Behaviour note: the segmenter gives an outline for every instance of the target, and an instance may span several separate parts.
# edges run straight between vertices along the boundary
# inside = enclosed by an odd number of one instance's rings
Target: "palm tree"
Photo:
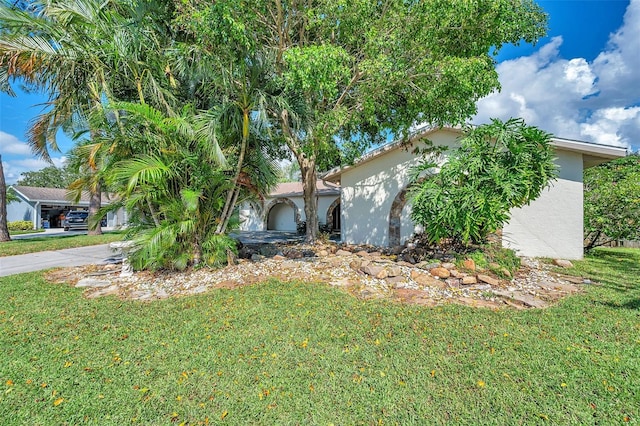
[[[88,132],[93,139],[99,136],[100,128],[90,127],[87,118],[91,111],[103,109],[104,101],[116,97],[135,97],[144,102],[148,97],[170,110],[169,93],[159,81],[171,77],[170,68],[161,61],[162,32],[158,30],[162,15],[150,23],[140,4],[102,2],[94,0],[64,0],[55,3],[37,2],[32,5],[37,15],[3,3],[0,7],[0,20],[3,30],[0,34],[0,85],[11,94],[10,79],[20,78],[29,85],[49,94],[49,108],[33,122],[28,132],[28,141],[36,153],[49,160],[49,149],[58,150],[55,135],[59,129]],[[101,189],[98,181],[94,178],[90,191],[90,217],[96,216],[101,203]],[[98,220],[96,226],[90,233],[101,233]],[[95,173],[94,163],[89,163],[89,169]],[[155,6],[161,3],[146,3]]]

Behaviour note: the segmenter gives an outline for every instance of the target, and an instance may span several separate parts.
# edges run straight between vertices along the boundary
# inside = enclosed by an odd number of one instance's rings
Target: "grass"
[[[352,424],[639,424],[640,412],[640,250],[601,250],[577,265],[575,271],[603,282],[549,309],[520,311],[510,310],[492,311],[451,305],[432,309],[383,301],[359,301],[334,288],[316,284],[271,282],[232,290],[218,290],[195,296],[145,303],[107,298],[90,300],[82,298],[80,289],[44,282],[40,274],[28,274],[0,279],[0,421],[3,425],[28,424]]]
[[[39,233],[43,233],[46,231],[43,229],[39,229],[35,230],[11,230],[10,233],[11,236],[17,235],[30,234]]]
[[[45,251],[88,246],[108,243],[121,240],[123,237],[123,231],[115,231],[111,232],[105,232],[104,234],[95,236],[83,235],[74,235],[55,237],[34,237],[22,239],[17,239],[7,242],[0,242],[0,257],[17,255]]]

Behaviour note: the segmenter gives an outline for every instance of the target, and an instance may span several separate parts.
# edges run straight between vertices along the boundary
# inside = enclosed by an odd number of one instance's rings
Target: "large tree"
[[[392,0],[382,2],[318,0],[304,2],[281,0],[261,0],[249,3],[227,0],[212,2],[195,0],[191,2],[180,2],[179,26],[190,30],[199,43],[221,56],[242,58],[248,53],[263,52],[274,57],[273,78],[279,81],[291,101],[289,107],[272,110],[272,118],[299,165],[303,184],[308,241],[314,241],[318,227],[316,185],[318,164],[337,150],[352,153],[387,139],[390,135],[407,136],[418,123],[460,124],[476,112],[476,100],[500,88],[492,56],[504,43],[534,42],[546,32],[546,14],[530,0],[432,1],[414,1]]]
[[[640,239],[640,155],[635,154],[584,170],[584,218],[585,250],[589,251],[595,247],[614,241],[627,239],[629,240]]]
[[[36,171],[23,172],[20,178],[16,183],[17,185],[37,187],[66,188],[74,181],[78,178],[77,173],[67,164],[60,168],[52,165]]]

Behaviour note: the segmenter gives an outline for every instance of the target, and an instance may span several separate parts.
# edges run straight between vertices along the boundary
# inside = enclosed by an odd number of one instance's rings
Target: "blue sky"
[[[549,34],[536,45],[504,46],[497,58],[497,68],[503,90],[479,101],[479,114],[471,120],[476,124],[486,122],[491,118],[523,117],[528,124],[537,126],[560,137],[640,149],[640,0],[553,0],[538,2],[549,15]],[[40,112],[45,99],[42,95],[20,93],[16,99],[0,93],[0,149],[7,183],[14,183],[22,172],[44,168],[48,164],[34,157],[25,141],[25,134],[31,119]],[[54,164],[61,165],[72,142],[62,135],[59,140],[63,152],[51,154]]]

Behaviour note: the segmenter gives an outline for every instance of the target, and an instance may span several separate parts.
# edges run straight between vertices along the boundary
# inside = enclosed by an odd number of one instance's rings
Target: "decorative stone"
[[[273,260],[285,260],[286,258],[287,257],[278,254],[274,256],[273,255]]]
[[[450,270],[455,268],[455,264],[450,262],[444,262],[446,263],[442,263],[441,267],[446,269]]]
[[[329,252],[326,250],[321,250],[317,252],[317,256],[321,257],[325,257],[329,255]]]
[[[356,271],[359,271],[362,265],[362,262],[359,260],[354,260],[349,263],[350,268]]]
[[[449,278],[445,280],[446,285],[452,288],[459,288],[460,284],[460,280],[456,278]]]
[[[370,257],[370,255],[367,251],[363,250],[361,250],[356,253],[355,254],[360,257]]]
[[[402,287],[402,284],[406,284],[408,282],[407,281],[404,277],[400,276],[396,276],[392,277],[388,277],[384,280],[393,288],[397,288]]]
[[[476,265],[474,260],[469,258],[468,258],[464,260],[463,264],[464,268],[469,270],[471,271],[475,271],[476,269]]]
[[[428,286],[440,288],[446,288],[447,284],[439,280],[430,275],[426,274],[413,270],[411,273],[411,279],[420,285],[424,286]]]
[[[287,251],[286,256],[287,258],[292,259],[299,259],[303,257],[303,253],[301,251],[297,250],[293,249],[295,250],[291,250]]]
[[[391,277],[396,277],[402,275],[402,269],[398,266],[389,266],[391,267],[387,267],[388,276]]]
[[[500,269],[500,273],[504,276],[511,279],[512,275],[509,270],[503,267],[503,268]]]
[[[80,288],[85,287],[98,288],[107,287],[111,285],[111,282],[107,280],[102,280],[94,278],[84,278],[80,280],[79,280],[75,286]]]
[[[383,279],[387,277],[389,275],[388,274],[385,268],[381,266],[373,265],[368,265],[367,266],[363,266],[360,270],[366,274],[374,277],[379,279]]]
[[[462,277],[461,283],[464,285],[472,285],[477,283],[477,278],[474,276],[464,276],[466,277]]]
[[[441,267],[436,267],[438,268],[433,268],[429,271],[432,276],[441,278],[445,279],[450,277],[450,273],[448,269]]]
[[[572,268],[574,265],[569,260],[559,259],[554,259],[553,262],[554,265],[564,268]]]
[[[336,256],[349,256],[353,254],[349,251],[343,250],[344,249],[340,249],[335,252]]]
[[[259,261],[265,258],[265,256],[264,255],[256,254],[252,254],[251,256],[251,260],[255,262],[255,261]]]
[[[493,286],[498,286],[499,284],[499,280],[494,278],[487,275],[482,274],[478,274],[477,277],[478,280],[482,282],[484,282]]]

